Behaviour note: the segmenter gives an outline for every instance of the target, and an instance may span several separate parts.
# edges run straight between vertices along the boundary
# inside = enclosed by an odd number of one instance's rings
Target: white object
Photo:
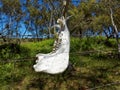
[[[36,57],[38,57],[38,60],[36,60],[36,64],[32,67],[34,68],[36,72],[43,72],[51,74],[56,74],[64,72],[67,68],[69,64],[69,55],[70,43],[70,39],[69,32],[67,26],[66,21],[64,17],[61,18],[56,21],[60,24],[56,26],[59,26],[60,28],[60,32],[58,36],[58,40],[56,40],[54,44],[56,45],[56,48],[51,53],[45,54],[37,54]]]

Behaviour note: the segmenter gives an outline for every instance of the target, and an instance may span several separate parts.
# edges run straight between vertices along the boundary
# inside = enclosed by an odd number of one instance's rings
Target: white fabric
[[[70,40],[69,33],[66,23],[66,19],[65,21],[64,17],[61,18],[57,20],[59,21],[57,21],[61,27],[60,28],[61,30],[59,34],[58,39],[60,40],[60,44],[59,44],[57,49],[54,51],[50,53],[46,54],[37,54],[36,57],[38,57],[38,60],[36,60],[36,64],[32,67],[34,68],[36,72],[43,72],[51,74],[56,74],[61,73],[65,71],[69,64],[69,56]],[[62,26],[61,24],[62,22]]]

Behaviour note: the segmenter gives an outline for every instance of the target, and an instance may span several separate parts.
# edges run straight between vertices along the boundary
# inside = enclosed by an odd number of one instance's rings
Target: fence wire
[[[78,55],[82,56],[83,54],[83,56],[93,54],[99,53],[106,54],[113,54],[111,53],[118,51],[114,49],[112,50],[108,50],[104,51],[106,50],[102,51],[104,50],[90,51],[76,52],[71,52],[70,55]],[[17,61],[19,63],[20,62],[24,62],[35,61],[36,59],[36,57],[29,57],[31,58],[26,58],[14,59],[10,60],[12,59],[3,60],[1,61],[0,59],[1,64],[2,62],[4,66],[4,63],[11,63],[11,62],[15,64]],[[117,82],[113,82],[109,83],[99,86],[91,88],[87,88],[84,90],[94,90],[101,89],[107,87],[118,85],[120,85],[120,81],[115,81]],[[15,65],[14,64],[14,69],[13,72],[15,69]],[[14,83],[14,82],[13,81],[13,83]]]
[[[108,56],[116,55],[114,56],[118,58],[117,55],[117,53],[113,53],[117,51],[118,50],[114,49],[112,50],[105,50],[107,51],[103,50],[105,51],[102,50],[90,51],[76,52],[72,52],[68,53],[71,55],[75,55],[78,56],[76,55],[83,56],[95,54],[104,54]],[[9,62],[7,63],[12,62],[21,62],[34,61],[38,58],[34,57],[28,57],[30,58],[26,58],[12,59],[7,59],[3,60],[5,59],[1,60],[0,61],[1,62],[5,63]],[[114,57],[113,56],[113,58],[114,58]]]

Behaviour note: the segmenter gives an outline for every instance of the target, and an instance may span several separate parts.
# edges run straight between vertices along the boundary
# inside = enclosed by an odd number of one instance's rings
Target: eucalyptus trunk
[[[118,56],[120,59],[120,46],[119,39],[119,35],[118,30],[115,24],[113,17],[113,12],[111,8],[110,7],[111,17],[112,24],[113,26],[115,31],[117,44],[118,46]]]

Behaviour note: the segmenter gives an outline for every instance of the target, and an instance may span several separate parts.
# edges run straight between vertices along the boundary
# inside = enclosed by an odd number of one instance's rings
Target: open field
[[[110,39],[109,42],[105,42],[105,38],[98,37],[96,38],[85,38],[83,39],[73,38],[71,40],[70,61],[70,63],[71,61],[75,69],[68,70],[62,74],[56,75],[51,75],[43,73],[37,73],[33,70],[32,66],[33,66],[35,62],[34,56],[38,53],[47,53],[51,51],[52,49],[53,44],[53,40],[47,40],[39,42],[25,42],[18,46],[17,45],[13,48],[12,49],[10,45],[1,45],[0,48],[0,90],[120,90],[120,60],[118,57],[117,59],[116,50],[116,43],[114,39]],[[14,48],[14,52],[10,51]]]

